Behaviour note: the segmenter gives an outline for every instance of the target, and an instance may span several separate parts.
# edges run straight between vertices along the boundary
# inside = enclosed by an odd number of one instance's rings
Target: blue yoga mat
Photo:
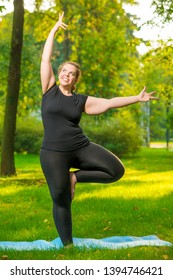
[[[149,236],[138,237],[130,236],[119,236],[107,237],[102,239],[84,238],[73,238],[74,246],[89,248],[99,248],[116,249],[132,247],[139,246],[172,246],[173,244],[169,242],[161,240],[157,236],[153,235],[149,235]],[[55,240],[49,242],[44,240],[38,240],[30,242],[22,241],[18,242],[10,241],[1,241],[0,244],[0,249],[26,250],[42,250],[59,249],[63,247],[62,243],[60,239],[60,238],[53,239]]]

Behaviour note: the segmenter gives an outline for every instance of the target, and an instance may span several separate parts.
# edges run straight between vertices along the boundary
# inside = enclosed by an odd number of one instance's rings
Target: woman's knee
[[[58,186],[52,191],[51,187],[50,189],[50,193],[51,193],[52,200],[56,205],[64,207],[65,206],[69,205],[69,204],[71,200],[70,190],[69,190],[66,188],[58,188]]]
[[[124,166],[122,165],[120,169],[119,169],[117,173],[116,171],[115,177],[115,181],[119,180],[120,179],[124,176],[125,170]]]
[[[122,178],[125,172],[125,168],[123,164],[120,162],[119,162],[118,166],[116,162],[116,165],[112,166],[110,170],[110,173],[112,177],[112,182],[118,181],[118,180]]]

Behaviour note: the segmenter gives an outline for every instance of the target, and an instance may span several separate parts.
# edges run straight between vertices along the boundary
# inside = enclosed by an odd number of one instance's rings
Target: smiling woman
[[[109,99],[90,96],[82,94],[77,94],[74,92],[75,86],[79,79],[80,75],[80,66],[75,62],[67,61],[58,68],[59,87],[56,82],[51,63],[51,59],[54,39],[55,35],[60,28],[66,29],[67,25],[62,20],[65,13],[59,14],[59,19],[50,32],[47,38],[43,51],[41,65],[41,81],[43,94],[42,103],[42,117],[44,129],[44,137],[40,154],[41,166],[48,184],[53,203],[53,214],[56,227],[62,242],[65,246],[73,242],[72,235],[72,228],[71,205],[72,199],[74,198],[75,186],[77,182],[107,183],[111,183],[120,179],[124,174],[125,169],[122,163],[114,154],[102,147],[90,141],[79,125],[83,112],[89,115],[97,115],[103,113],[109,109],[122,107],[139,102],[145,102],[154,99],[158,99],[153,96],[154,92],[146,93],[146,86],[137,96],[120,97],[116,97]],[[69,172],[73,168],[77,169],[77,171]]]
[[[68,85],[69,84],[67,83],[72,84],[71,90],[73,92],[75,89],[75,85],[78,81],[81,75],[80,67],[78,63],[70,61],[66,62],[63,63],[63,64],[59,66],[58,70],[59,82],[60,82],[60,88],[61,90],[65,95],[69,95],[69,93],[65,92],[65,91],[63,92],[63,86],[61,86],[62,85],[64,85],[64,87]],[[70,95],[72,95],[71,91],[70,93]]]

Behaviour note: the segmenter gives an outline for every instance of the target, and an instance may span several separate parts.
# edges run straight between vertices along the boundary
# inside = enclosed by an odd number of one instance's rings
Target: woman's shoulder
[[[87,100],[88,96],[85,94],[75,93],[74,91],[73,95],[73,97],[74,95],[73,100],[75,100],[75,103],[80,107],[84,108],[85,104]]]
[[[50,94],[50,93],[54,93],[57,92],[58,88],[58,86],[55,82],[43,95],[43,97],[44,97]]]
[[[78,99],[82,100],[86,100],[88,97],[88,95],[80,93],[73,92],[75,93],[73,93]]]

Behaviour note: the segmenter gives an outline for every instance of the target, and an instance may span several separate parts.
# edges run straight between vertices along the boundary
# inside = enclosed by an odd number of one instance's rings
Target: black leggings
[[[73,242],[72,237],[72,226],[71,203],[71,198],[70,177],[69,168],[76,168],[80,170],[74,171],[78,182],[86,182],[109,183],[119,180],[123,176],[124,172],[124,167],[120,160],[113,154],[104,148],[99,145],[91,143],[87,147],[71,152],[59,152],[43,149],[41,149],[40,156],[41,166],[47,182],[53,202],[53,215],[55,224],[63,245],[66,245]]]

